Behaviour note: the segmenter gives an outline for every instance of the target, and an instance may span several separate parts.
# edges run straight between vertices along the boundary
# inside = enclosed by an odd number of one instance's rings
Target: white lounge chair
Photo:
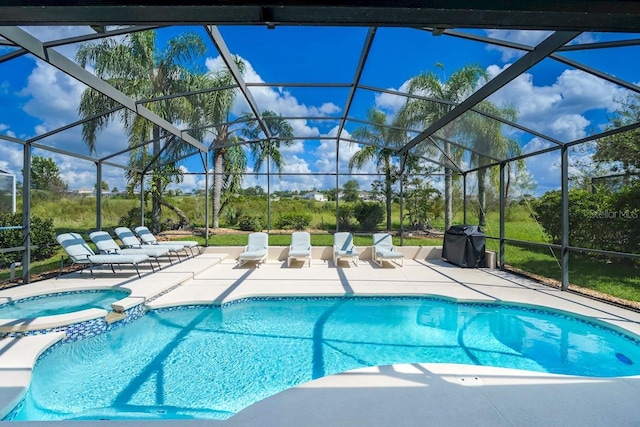
[[[146,226],[139,226],[134,229],[135,232],[140,239],[143,244],[154,245],[182,245],[183,248],[189,249],[189,250],[193,256],[193,248],[197,247],[200,254],[200,250],[197,241],[189,241],[183,240],[167,242],[159,242]]]
[[[289,267],[293,259],[297,259],[308,260],[309,267],[311,267],[311,253],[310,234],[307,232],[293,232],[291,238],[291,246],[290,244],[287,260],[287,266]]]
[[[353,243],[353,237],[351,233],[347,232],[338,232],[334,234],[333,257],[334,266],[338,267],[338,261],[341,259],[346,259],[352,261],[357,268],[358,264],[359,256],[360,255],[357,249]]]
[[[249,261],[255,261],[258,268],[261,263],[266,262],[268,251],[268,237],[267,233],[259,232],[249,234],[248,239],[248,244],[245,246],[244,251],[240,255],[238,259],[238,267],[240,267]]]
[[[171,259],[169,255],[170,248],[161,246],[153,246],[149,245],[144,247],[140,246],[137,248],[121,248],[115,241],[107,231],[94,231],[88,235],[92,241],[96,246],[98,250],[101,254],[144,254],[156,260],[159,268],[161,268],[159,258],[166,256],[171,264]]]
[[[83,264],[89,266],[92,278],[95,278],[93,274],[93,266],[98,265],[109,265],[115,274],[113,266],[116,265],[129,264],[133,265],[139,277],[141,277],[138,268],[138,264],[144,262],[149,261],[153,269],[149,256],[144,254],[120,254],[98,255],[94,252],[80,235],[76,233],[64,233],[57,236],[56,239],[60,245],[64,248],[72,261],[72,265],[77,264]],[[59,277],[62,271],[64,260],[64,256],[61,260],[60,269],[58,276]]]
[[[373,244],[372,249],[373,261],[382,267],[383,260],[392,261],[401,266],[403,266],[404,254],[395,250],[396,249],[393,244],[391,235],[387,233],[373,233]]]
[[[184,251],[188,258],[189,253],[184,246],[178,243],[175,244],[167,242],[167,244],[147,245],[143,245],[140,241],[130,229],[126,227],[117,227],[114,231],[118,237],[121,241],[125,248],[132,249],[136,249],[144,247],[161,247],[169,250],[169,253],[172,253],[176,255],[179,261],[181,261],[180,256],[180,252]]]

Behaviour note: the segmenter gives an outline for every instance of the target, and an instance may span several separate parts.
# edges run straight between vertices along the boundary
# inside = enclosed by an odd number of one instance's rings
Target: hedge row
[[[640,184],[619,189],[615,193],[608,190],[588,191],[575,189],[569,191],[569,242],[570,246],[630,253],[640,253]],[[560,243],[561,235],[561,195],[559,191],[552,191],[546,193],[534,203],[536,218],[552,239],[554,243]]]
[[[31,228],[31,244],[38,247],[31,250],[31,260],[42,260],[51,257],[57,250],[58,246],[55,240],[55,236],[52,219],[46,219],[38,217],[32,217],[30,226]],[[0,247],[5,248],[18,247],[23,246],[23,233],[22,229],[0,230]],[[5,227],[12,226],[22,226],[22,214],[18,213],[14,214],[0,213],[0,225]],[[16,252],[0,253],[0,268],[8,268],[12,262],[18,261],[22,261],[22,250]]]

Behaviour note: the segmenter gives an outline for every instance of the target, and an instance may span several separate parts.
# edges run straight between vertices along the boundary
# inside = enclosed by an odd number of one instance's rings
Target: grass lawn
[[[570,264],[570,283],[628,300],[640,302],[640,269],[632,264],[572,253]],[[86,233],[94,229],[96,220],[95,199],[90,197],[79,197],[52,201],[34,200],[32,210],[34,215],[53,219],[56,233],[71,231]],[[311,242],[313,246],[332,246],[334,237],[328,232],[335,229],[335,202],[321,202],[297,200],[285,200],[270,203],[273,225],[281,215],[291,211],[308,213],[311,217],[311,228],[327,232],[312,233]],[[560,280],[560,265],[550,251],[537,248],[506,245],[506,263],[522,270],[556,280]],[[544,231],[534,220],[526,207],[515,205],[507,213],[504,232],[507,238],[525,241],[550,242]],[[103,209],[102,215],[103,227],[108,230],[118,225],[120,219],[130,208],[138,206],[138,200],[113,198],[105,198],[102,205]],[[203,197],[181,196],[171,199],[193,222],[193,226],[203,226],[204,220]],[[247,242],[246,234],[231,233],[227,234],[210,234],[209,246],[244,246]],[[59,250],[51,259],[32,263],[32,275],[50,271],[57,271],[63,250]],[[266,212],[266,198],[243,198],[238,201],[236,208],[248,212]],[[494,211],[487,214],[487,225],[482,229],[487,236],[499,237],[499,214]],[[403,244],[407,246],[440,246],[443,240],[437,238],[404,238]],[[271,233],[268,242],[273,246],[289,246],[291,235]],[[371,245],[371,235],[361,235],[354,231],[354,244],[362,247]],[[396,203],[393,207],[392,219],[394,230],[400,230],[399,207]],[[487,238],[487,249],[498,251],[498,242]],[[477,218],[471,208],[466,219],[469,224],[477,223]],[[457,211],[454,216],[454,224],[462,224],[462,211]],[[9,269],[0,269],[0,280],[9,279]],[[204,246],[204,236],[187,236],[185,240],[197,240]],[[442,218],[437,218],[431,223],[437,227],[442,227]],[[400,245],[400,237],[394,236],[394,244]],[[221,220],[221,226],[227,226],[224,216]],[[171,217],[170,213],[163,209],[165,217]],[[16,276],[21,277],[21,270],[17,268]]]

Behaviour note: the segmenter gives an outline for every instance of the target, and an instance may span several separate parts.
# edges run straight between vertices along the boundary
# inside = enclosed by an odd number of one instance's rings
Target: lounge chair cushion
[[[138,264],[147,261],[149,257],[145,254],[139,253],[141,254],[113,254],[97,255],[93,255],[89,257],[89,261],[95,264]],[[83,261],[76,261],[76,263],[80,263]]]
[[[340,257],[348,257],[359,256],[359,252],[358,251],[354,249],[355,250],[336,250],[336,254]]]
[[[337,267],[338,261],[342,258],[347,258],[351,260],[357,267],[360,253],[359,252],[353,243],[353,237],[351,233],[347,232],[339,232],[334,234],[333,257],[334,263]]]
[[[64,233],[57,236],[57,240],[65,250],[75,263],[111,264],[137,264],[148,260],[150,258],[146,255],[141,253],[137,254],[112,254],[96,255],[93,251],[79,234],[75,233]]]
[[[257,249],[253,250],[247,250],[240,254],[239,258],[242,259],[258,259],[263,257],[267,254],[267,250],[265,249]]]
[[[353,237],[351,233],[345,232],[339,232],[334,234],[334,252],[341,257],[359,256],[359,253],[353,243]]]
[[[301,257],[299,258],[311,256],[310,255],[310,250],[308,249],[292,249],[294,250],[289,250],[288,255],[290,257]]]
[[[389,259],[397,259],[404,258],[404,254],[403,253],[392,250],[376,250],[376,255],[378,258]]]
[[[266,261],[268,253],[268,234],[261,232],[249,233],[247,246],[245,247],[245,251],[240,254],[238,260],[239,265],[243,265],[247,261],[258,261],[258,265],[262,262]]]
[[[198,246],[198,241],[183,241],[183,240],[167,242],[163,241],[163,242],[158,241],[154,235],[150,231],[147,227],[143,226],[138,226],[134,230],[138,236],[139,236],[143,243],[156,245],[156,244],[165,246],[170,245],[180,246],[188,248],[192,248]]]
[[[373,233],[373,251],[374,255],[373,260],[380,265],[383,263],[379,260],[404,260],[404,254],[395,250],[393,244],[391,235],[387,233]]]
[[[291,244],[289,248],[288,257],[309,257],[311,254],[310,233],[306,232],[293,232],[291,238]]]
[[[156,246],[148,246],[135,248],[123,249],[115,242],[107,232],[103,231],[96,231],[89,234],[89,236],[100,252],[100,253],[105,254],[138,255],[143,254],[153,258],[161,257],[167,255],[171,248]]]
[[[132,248],[141,247],[141,243],[138,239],[130,229],[126,227],[118,227],[114,230],[116,234],[121,241],[124,246],[128,248]]]

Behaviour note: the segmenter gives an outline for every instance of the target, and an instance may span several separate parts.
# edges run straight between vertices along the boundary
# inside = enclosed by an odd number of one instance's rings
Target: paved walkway
[[[463,365],[435,364],[410,364],[368,368],[323,378],[285,391],[248,407],[226,421],[172,421],[135,423],[141,425],[182,426],[407,426],[554,426],[639,426],[640,377],[597,379],[544,374],[513,370]],[[436,295],[470,301],[500,301],[539,305],[568,311],[602,320],[615,327],[625,329],[640,335],[640,314],[604,303],[548,287],[517,276],[494,270],[477,270],[461,269],[440,261],[426,260],[406,260],[403,268],[388,263],[382,268],[369,261],[360,261],[359,267],[341,263],[341,268],[335,268],[331,261],[314,260],[310,269],[299,262],[286,269],[286,261],[270,261],[256,269],[249,265],[238,268],[233,260],[210,254],[205,254],[180,265],[175,270],[147,276],[159,288],[169,286],[160,282],[174,279],[178,269],[192,276],[148,304],[150,308],[199,303],[224,302],[247,296],[268,295]],[[56,337],[43,336],[0,341],[0,408],[13,405],[22,394],[34,360]],[[131,422],[104,421],[100,425],[131,425]],[[95,422],[74,422],[74,426],[96,426]],[[40,425],[36,423],[15,423],[11,425]],[[37,286],[49,286],[43,282]]]

